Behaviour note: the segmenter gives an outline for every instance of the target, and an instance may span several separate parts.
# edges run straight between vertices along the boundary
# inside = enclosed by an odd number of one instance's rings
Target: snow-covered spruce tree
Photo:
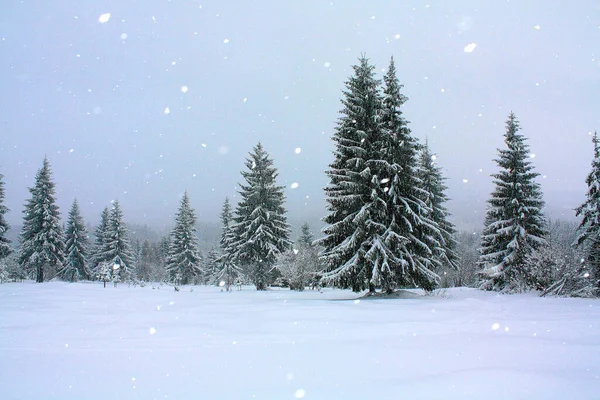
[[[50,164],[47,158],[44,158],[43,165],[36,175],[34,187],[30,188],[31,198],[25,203],[23,225],[20,238],[19,262],[23,269],[33,275],[38,283],[53,277],[55,272],[62,267],[65,257],[65,245],[61,229],[59,208],[55,203],[55,185],[52,179],[52,174]]]
[[[230,291],[232,286],[241,273],[241,269],[234,263],[234,250],[233,246],[234,238],[234,232],[232,228],[234,222],[232,208],[228,198],[226,198],[222,209],[221,216],[222,230],[219,244],[220,250],[220,254],[215,261],[215,266],[216,270],[212,280],[217,284],[225,286],[226,291]]]
[[[484,280],[480,287],[487,290],[512,291],[532,288],[534,283],[525,261],[526,255],[546,243],[545,237],[547,232],[546,220],[542,212],[544,203],[540,186],[535,180],[539,174],[534,172],[529,156],[529,146],[525,143],[526,139],[523,135],[518,133],[520,127],[516,116],[511,111],[506,124],[505,141],[507,148],[498,150],[500,156],[495,160],[500,168],[499,172],[493,175],[495,187],[488,202],[484,229],[482,233],[479,263],[482,269],[481,273]]]
[[[285,197],[283,191],[284,187],[276,185],[277,171],[273,165],[273,161],[259,142],[246,161],[247,171],[241,171],[247,184],[240,184],[241,201],[237,205],[231,229],[232,235],[231,246],[234,264],[243,268],[247,276],[251,280],[258,290],[266,290],[270,280],[270,272],[274,264],[276,255],[290,248],[291,244],[289,239],[290,229],[287,223],[286,212],[284,205]]]
[[[7,232],[10,228],[8,223],[5,218],[5,214],[10,210],[4,205],[5,196],[4,181],[4,176],[0,173],[0,260],[4,259],[7,256],[12,253],[11,242],[6,236]]]
[[[421,150],[418,176],[421,182],[421,187],[424,191],[426,195],[424,200],[431,213],[427,216],[435,223],[441,234],[443,240],[440,247],[434,248],[434,256],[439,259],[441,266],[440,274],[449,277],[458,267],[458,256],[456,250],[457,243],[455,238],[456,230],[454,226],[448,219],[450,215],[444,204],[449,200],[445,193],[447,189],[444,183],[445,179],[442,173],[442,168],[437,165],[436,161],[436,156],[431,152],[427,140]]]
[[[219,269],[217,262],[219,258],[219,252],[217,247],[211,247],[208,251],[203,259],[203,263],[202,268],[203,272],[202,279],[202,283],[206,285],[210,285],[217,284],[216,279]]]
[[[579,235],[575,241],[574,245],[584,250],[586,262],[591,270],[591,276],[594,280],[597,288],[596,296],[600,296],[600,141],[596,131],[593,136],[594,156],[592,163],[592,169],[588,175],[586,181],[588,188],[586,195],[586,201],[576,209],[576,216],[582,216],[583,218],[579,226]]]
[[[82,218],[77,200],[75,199],[69,212],[68,220],[65,234],[66,258],[62,268],[58,274],[62,279],[72,282],[83,279],[86,280],[90,279],[91,274],[88,268],[88,262],[87,258],[88,250],[88,236],[86,227]]]
[[[134,258],[131,245],[128,228],[123,220],[123,213],[117,200],[115,200],[111,209],[104,233],[103,247],[99,255],[101,259],[100,266],[107,264],[114,265],[119,265],[119,268],[114,268],[111,277],[114,282],[122,282],[131,280],[135,271]]]
[[[402,114],[401,107],[407,99],[400,91],[402,87],[397,79],[393,58],[384,79],[383,98],[379,93],[378,82],[374,77],[374,68],[364,56],[354,68],[355,74],[346,83],[341,114],[333,139],[336,145],[334,161],[327,172],[331,182],[325,190],[329,213],[323,220],[329,225],[324,228],[325,237],[316,242],[325,248],[321,257],[327,268],[323,280],[358,291],[368,288],[373,292],[378,285],[385,292],[391,292],[398,286],[415,286],[430,290],[434,289],[438,277],[432,270],[440,262],[433,257],[433,249],[440,246],[441,234],[427,215],[429,210],[423,200],[424,194],[417,176],[418,143],[412,135]]]
[[[196,223],[196,218],[194,210],[191,206],[189,198],[186,190],[181,201],[180,206],[176,215],[174,228],[171,232],[169,250],[166,267],[169,281],[177,285],[194,283],[202,275],[201,264],[201,259],[198,248],[195,225]]]
[[[383,131],[380,120],[382,100],[379,90],[380,83],[375,77],[375,68],[366,57],[362,55],[357,66],[353,66],[354,73],[345,84],[346,88],[343,92],[341,116],[339,119],[332,139],[335,143],[334,159],[326,172],[330,180],[325,192],[329,214],[322,219],[327,225],[323,230],[324,236],[317,243],[324,248],[320,256],[327,269],[323,275],[324,283],[329,283],[358,292],[368,287],[374,291],[375,275],[383,275],[375,270],[392,271],[387,263],[369,260],[366,253],[373,257],[378,253],[386,253],[380,236],[387,226],[379,223],[380,217],[385,211],[385,204],[378,189],[379,184],[377,174],[367,163],[372,160]],[[378,248],[383,251],[371,251]]]
[[[91,270],[95,277],[99,277],[99,271],[97,271],[100,263],[111,261],[104,258],[103,251],[105,247],[105,233],[106,233],[110,217],[110,212],[108,207],[105,207],[101,214],[101,219],[99,224],[94,231],[94,235],[95,239],[91,249],[91,253],[89,263],[90,270]]]

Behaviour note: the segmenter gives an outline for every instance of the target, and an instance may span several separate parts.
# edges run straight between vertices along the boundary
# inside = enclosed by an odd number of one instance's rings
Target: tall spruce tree
[[[325,280],[358,291],[368,288],[372,292],[378,284],[386,293],[398,286],[417,286],[429,290],[434,289],[438,276],[432,271],[437,262],[433,256],[433,249],[440,246],[440,233],[434,222],[427,217],[428,210],[416,171],[419,144],[411,134],[401,109],[407,99],[401,92],[402,87],[397,78],[393,58],[384,79],[383,96],[379,92],[379,83],[374,76],[374,68],[363,56],[354,68],[355,74],[346,83],[341,114],[333,139],[336,145],[334,161],[327,172],[331,182],[325,190],[330,214],[323,219],[329,225],[324,228],[325,236],[317,242],[323,246],[322,259],[327,266],[327,271],[323,276]]]
[[[43,165],[36,175],[34,187],[30,188],[31,198],[25,203],[23,226],[20,235],[20,247],[18,259],[23,269],[35,275],[36,282],[40,283],[53,276],[57,269],[61,268],[65,259],[65,245],[61,229],[59,208],[55,203],[55,185],[52,179],[52,173],[50,164],[47,158],[44,158]]]
[[[286,217],[286,211],[284,207],[285,196],[283,191],[284,187],[276,185],[277,171],[273,165],[273,161],[259,142],[246,161],[247,171],[240,172],[247,184],[240,184],[240,189],[241,200],[238,204],[233,218],[231,247],[233,252],[233,262],[245,269],[246,273],[258,290],[266,290],[270,279],[269,274],[274,264],[276,255],[291,247],[290,232]]]
[[[545,244],[546,220],[542,212],[544,203],[540,186],[535,180],[539,174],[534,171],[530,159],[529,148],[523,135],[519,134],[520,126],[517,117],[511,112],[506,123],[505,143],[507,149],[498,149],[499,157],[495,160],[500,168],[500,172],[493,174],[495,187],[488,202],[484,230],[482,234],[479,263],[484,281],[480,287],[487,290],[505,291],[520,290],[532,285],[531,277],[524,262],[526,256],[532,251]]]
[[[135,271],[134,256],[129,235],[129,231],[123,219],[123,213],[117,200],[115,200],[111,209],[103,237],[103,246],[99,256],[101,260],[100,265],[110,262],[120,265],[118,269],[114,269],[111,276],[114,282],[130,280]]]
[[[180,206],[175,218],[175,225],[171,233],[169,249],[166,268],[168,274],[169,280],[177,285],[194,283],[202,274],[200,253],[198,249],[195,224],[196,224],[196,218],[195,213],[190,203],[189,197],[186,190],[181,201]]]
[[[456,230],[453,224],[448,219],[450,215],[444,204],[449,200],[445,192],[448,188],[444,183],[445,179],[442,172],[442,168],[438,166],[435,160],[436,156],[431,152],[427,140],[421,150],[418,174],[421,183],[421,187],[426,193],[425,203],[430,210],[429,218],[436,224],[442,236],[443,241],[441,246],[434,249],[434,256],[440,260],[442,269],[451,270],[456,270],[458,267],[458,256],[456,250]]]
[[[367,255],[371,248],[370,244],[378,244],[381,248],[380,231],[386,227],[377,225],[379,215],[385,207],[378,190],[378,168],[371,170],[374,165],[370,162],[375,155],[382,131],[380,116],[382,108],[382,100],[379,90],[380,83],[375,77],[375,68],[366,57],[362,55],[358,65],[353,66],[354,73],[345,84],[347,88],[343,91],[342,108],[333,139],[335,143],[334,159],[326,172],[331,181],[325,189],[328,215],[322,219],[327,225],[323,231],[325,236],[317,242],[323,247],[322,261],[328,267],[323,279],[337,285],[359,291],[369,287],[373,289],[373,275],[374,265]],[[385,268],[385,264],[378,268]]]
[[[91,274],[88,265],[87,255],[88,253],[88,236],[84,221],[81,215],[77,200],[75,199],[70,210],[65,234],[66,258],[63,267],[59,272],[59,276],[63,279],[73,282],[82,279],[86,280],[90,279]]]
[[[91,249],[91,254],[89,264],[90,269],[95,276],[98,275],[97,270],[100,263],[109,261],[104,258],[102,253],[105,246],[105,233],[107,229],[110,217],[110,212],[108,207],[105,207],[102,212],[100,222],[95,229],[94,234],[94,242]]]
[[[231,250],[231,243],[233,239],[232,236],[233,212],[229,199],[226,196],[222,209],[220,216],[222,227],[221,235],[220,239],[219,246],[223,254],[228,254]]]
[[[226,291],[230,291],[232,286],[241,273],[241,269],[234,263],[233,254],[234,248],[233,250],[234,233],[232,227],[234,222],[232,208],[228,198],[226,198],[222,210],[221,215],[222,231],[219,245],[220,249],[220,254],[215,260],[215,267],[216,269],[213,280],[225,286]]]
[[[587,263],[592,272],[591,276],[594,278],[597,289],[597,293],[600,297],[600,141],[596,131],[592,139],[594,147],[594,157],[592,163],[592,169],[586,179],[588,190],[586,194],[586,201],[581,205],[575,209],[577,216],[583,217],[578,229],[579,233],[574,245],[584,250]]]
[[[10,226],[6,220],[5,215],[9,210],[4,204],[5,197],[4,180],[4,176],[0,173],[0,261],[12,253],[11,243],[10,239],[6,237],[7,232],[10,228]]]

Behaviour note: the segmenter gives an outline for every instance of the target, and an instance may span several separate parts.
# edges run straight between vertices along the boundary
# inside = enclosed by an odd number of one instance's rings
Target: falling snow
[[[111,14],[109,13],[103,13],[105,14],[101,14],[98,19],[98,22],[103,23],[107,23],[110,19],[111,18]]]
[[[473,52],[477,46],[477,44],[475,43],[470,43],[464,47],[464,52],[469,53]]]

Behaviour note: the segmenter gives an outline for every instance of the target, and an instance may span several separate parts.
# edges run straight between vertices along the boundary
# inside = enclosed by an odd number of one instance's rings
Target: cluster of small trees
[[[281,275],[276,265],[277,257],[291,251],[294,257],[304,257],[310,247],[312,256],[316,261],[316,252],[311,244],[304,243],[298,250],[293,251],[289,226],[285,217],[283,187],[276,185],[277,172],[268,154],[259,142],[245,164],[249,170],[241,173],[247,183],[241,186],[241,200],[234,211],[227,199],[222,214],[223,230],[219,248],[211,250],[205,258],[200,254],[196,232],[196,217],[187,192],[183,196],[169,237],[157,245],[147,241],[133,244],[118,201],[103,210],[100,221],[94,232],[94,240],[92,244],[76,199],[72,204],[65,228],[60,224],[60,215],[55,198],[55,188],[49,161],[45,157],[42,168],[37,173],[34,186],[30,190],[31,196],[25,205],[23,226],[20,236],[20,244],[14,260],[8,258],[14,252],[5,234],[9,227],[4,217],[8,210],[4,205],[4,183],[0,174],[0,281],[20,279],[27,277],[43,282],[57,277],[70,282],[92,279],[109,282],[167,281],[177,286],[184,284],[223,284],[229,290],[235,282],[251,282],[261,291]],[[286,271],[284,280],[300,290],[298,280],[290,277],[286,259],[281,258],[281,269]],[[304,226],[304,240],[311,233]]]

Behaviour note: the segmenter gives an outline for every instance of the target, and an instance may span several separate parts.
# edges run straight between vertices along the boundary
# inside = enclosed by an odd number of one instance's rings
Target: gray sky
[[[63,217],[76,196],[87,219],[95,225],[104,206],[118,197],[128,221],[158,226],[169,225],[183,191],[187,189],[200,220],[216,221],[225,196],[234,198],[246,155],[261,140],[280,171],[279,183],[286,185],[290,223],[324,216],[323,187],[328,183],[323,171],[332,159],[331,136],[340,106],[341,89],[362,51],[383,71],[393,54],[405,93],[410,99],[404,110],[416,137],[428,138],[448,179],[450,208],[459,227],[480,227],[490,191],[496,148],[502,146],[505,120],[511,109],[517,114],[530,144],[550,215],[572,217],[571,209],[583,200],[592,154],[590,132],[600,128],[600,2],[588,0],[567,1],[258,1],[56,0],[50,2],[3,0],[0,10],[0,171],[5,177],[9,222],[20,226],[24,201],[46,154],[52,165]],[[104,24],[98,20],[108,12],[111,16]]]

